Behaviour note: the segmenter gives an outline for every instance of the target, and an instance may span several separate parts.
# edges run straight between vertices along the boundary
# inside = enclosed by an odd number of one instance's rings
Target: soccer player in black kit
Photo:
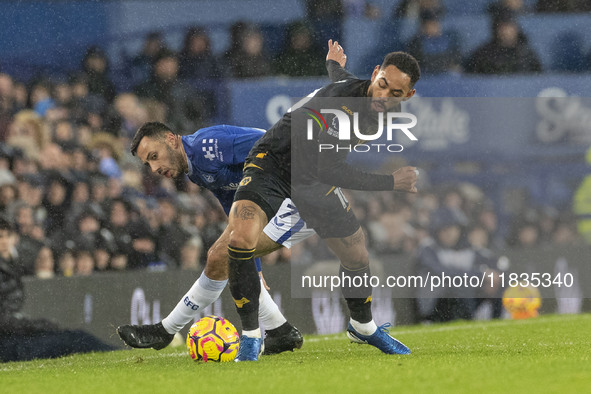
[[[319,112],[326,107],[327,100],[345,103],[336,108],[359,113],[359,130],[366,136],[376,132],[378,113],[399,110],[401,102],[409,99],[415,94],[414,85],[421,75],[418,63],[411,55],[401,52],[387,54],[381,66],[376,66],[370,80],[361,80],[340,67],[338,60],[344,54],[339,44],[330,42],[327,59],[329,72],[342,74],[342,79],[314,92],[288,112],[255,144],[245,162],[244,175],[235,196],[229,217],[230,240],[228,248],[230,289],[242,323],[243,331],[236,361],[257,361],[262,343],[257,313],[260,285],[253,257],[259,235],[269,219],[273,217],[286,197],[292,198],[305,222],[316,231],[341,262],[340,275],[356,284],[355,278],[369,276],[369,259],[363,232],[340,188],[369,191],[399,191],[415,193],[418,171],[413,167],[403,167],[391,174],[384,175],[365,172],[346,163],[348,152],[344,150],[319,151],[320,144],[336,146],[342,143],[337,137],[338,122],[326,115],[328,128],[314,127],[311,140],[307,130],[308,112],[312,110]],[[357,288],[344,286],[342,291],[350,313],[347,335],[354,342],[371,344],[387,354],[410,354],[410,349],[387,333],[388,324],[378,327],[373,320],[371,310],[371,290],[369,286]],[[353,101],[349,98],[367,98]]]

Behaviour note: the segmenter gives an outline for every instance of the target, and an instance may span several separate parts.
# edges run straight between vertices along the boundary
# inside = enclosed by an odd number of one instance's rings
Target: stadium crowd
[[[342,14],[358,12],[370,18],[381,11],[365,1],[334,1],[308,2],[308,20],[295,23],[288,28],[285,46],[273,57],[266,55],[262,30],[253,24],[237,23],[231,28],[232,44],[222,57],[213,56],[207,31],[199,26],[188,29],[180,52],[171,51],[160,32],[148,33],[142,51],[129,59],[126,70],[134,88],[124,92],[110,80],[108,55],[96,45],[87,49],[80,70],[68,76],[38,77],[30,81],[18,81],[6,74],[0,74],[0,212],[16,224],[19,240],[16,252],[26,274],[44,278],[133,269],[199,269],[206,252],[226,225],[225,215],[214,197],[185,179],[173,181],[150,174],[128,151],[133,133],[146,121],[160,121],[185,134],[212,123],[218,108],[208,80],[227,77],[244,78],[272,75],[307,76],[325,74],[323,44],[327,37],[340,37]],[[454,248],[466,247],[497,251],[505,247],[531,247],[542,243],[569,244],[580,242],[571,214],[544,207],[518,209],[500,225],[498,209],[475,184],[440,185],[423,184],[418,195],[348,193],[368,235],[370,250],[376,254],[417,253],[422,242],[437,231],[433,218],[445,216],[462,230]],[[521,0],[502,0],[489,6],[495,38],[462,60],[453,33],[442,31],[439,22],[445,12],[439,0],[407,0],[392,10],[392,18],[413,17],[420,19],[420,30],[404,47],[418,58],[426,73],[457,71],[484,73],[541,72],[541,66],[514,17],[526,11]],[[586,2],[540,0],[536,9],[541,12],[589,11]],[[312,248],[314,238],[298,250],[310,260],[325,258],[326,250]],[[290,250],[282,250],[264,258],[267,265],[288,261]]]
[[[16,224],[20,240],[17,249],[27,274],[48,277],[59,275],[85,275],[106,270],[186,268],[198,268],[205,252],[225,227],[225,215],[213,197],[185,179],[174,181],[151,174],[128,152],[130,137],[143,122],[153,120],[165,121],[166,105],[160,101],[142,99],[132,93],[117,94],[112,103],[91,93],[87,79],[79,76],[67,82],[61,82],[50,88],[43,82],[34,83],[29,89],[12,81],[8,75],[0,75],[3,126],[0,130],[2,141],[0,153],[0,210]],[[575,224],[568,212],[559,212],[549,208],[516,212],[511,219],[509,228],[499,228],[496,208],[478,187],[469,184],[440,186],[425,184],[417,196],[351,193],[350,198],[367,231],[371,250],[378,254],[413,253],[423,238],[430,234],[430,217],[443,208],[451,209],[463,231],[462,241],[485,248],[526,247],[549,242],[567,244],[578,241]],[[267,263],[285,260],[286,250],[266,258]],[[105,108],[97,112],[97,102]],[[194,128],[182,128],[190,133]],[[159,107],[163,111],[150,111]]]

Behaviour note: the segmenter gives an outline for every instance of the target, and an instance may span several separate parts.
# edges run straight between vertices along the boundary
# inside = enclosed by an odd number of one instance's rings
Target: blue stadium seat
[[[591,14],[567,15],[541,15],[522,16],[519,21],[522,28],[528,37],[530,44],[536,52],[540,59],[544,70],[552,69],[553,62],[556,56],[553,50],[556,37],[566,32],[575,31],[580,35],[583,43],[590,43],[591,41]],[[580,49],[584,52],[588,51],[589,47],[588,45]]]
[[[553,55],[551,70],[562,72],[582,72],[589,69],[587,62],[587,59],[583,51],[584,46],[582,36],[578,32],[572,31],[568,31],[560,34],[553,43],[550,51]]]
[[[264,37],[265,46],[265,50],[269,55],[273,57],[283,50],[286,40],[286,24],[261,24],[260,28]]]

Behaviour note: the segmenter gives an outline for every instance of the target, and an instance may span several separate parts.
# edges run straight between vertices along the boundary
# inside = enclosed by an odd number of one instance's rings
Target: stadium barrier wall
[[[43,280],[32,278],[25,278],[26,303],[23,312],[32,317],[53,319],[63,327],[83,329],[114,345],[122,345],[115,331],[119,324],[148,324],[160,321],[172,309],[198,276],[198,272],[173,270],[164,272],[133,271],[118,273],[99,273],[86,277],[61,277]],[[543,300],[542,313],[577,313],[591,310],[588,294],[584,294],[586,284],[591,279],[588,261],[589,247],[571,248],[553,248],[509,251],[506,256],[511,263],[509,271],[518,273],[527,272],[572,273],[575,281],[572,287],[542,289]],[[347,318],[346,309],[338,290],[333,292],[323,289],[317,289],[315,298],[293,298],[290,280],[297,280],[296,276],[311,268],[303,266],[292,269],[286,265],[264,267],[265,278],[271,287],[271,294],[288,319],[305,333],[327,334],[345,331]],[[414,289],[387,289],[379,288],[374,291],[374,312],[378,323],[389,321],[396,325],[410,324],[414,322]],[[407,275],[413,273],[413,261],[409,256],[393,255],[372,258],[372,272],[387,275]],[[227,288],[220,299],[200,313],[200,317],[211,314],[224,316],[237,325],[239,320]],[[338,267],[337,262],[329,262],[324,265]]]

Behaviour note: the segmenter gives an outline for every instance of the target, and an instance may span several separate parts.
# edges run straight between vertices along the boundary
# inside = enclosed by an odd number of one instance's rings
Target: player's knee
[[[219,267],[223,266],[227,264],[227,249],[219,247],[214,245],[208,250],[207,255],[207,265],[214,267]]]
[[[248,231],[239,231],[238,229],[234,229],[230,235],[229,245],[235,248],[248,249],[254,249],[257,244],[257,237],[252,234]]]
[[[214,246],[208,250],[206,264],[204,271],[206,276],[211,279],[216,280],[224,280],[228,278],[227,255],[227,250],[219,247]]]

